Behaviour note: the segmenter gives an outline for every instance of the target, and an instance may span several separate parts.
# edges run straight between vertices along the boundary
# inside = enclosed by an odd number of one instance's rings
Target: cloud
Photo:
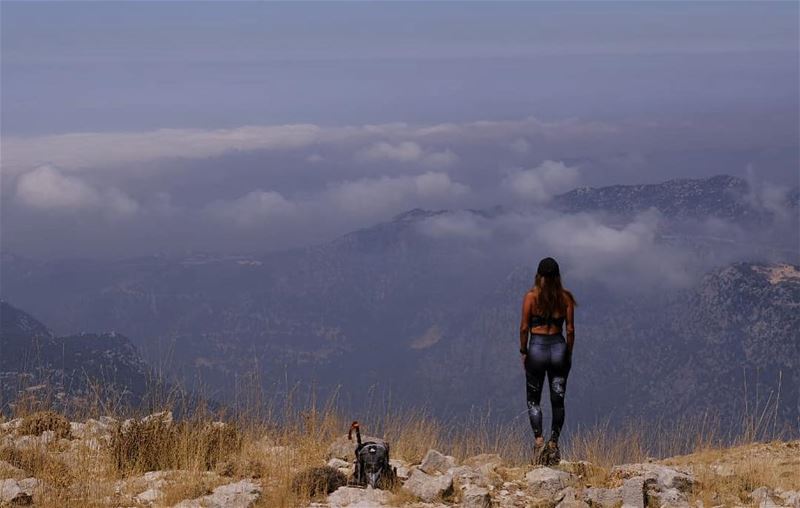
[[[409,163],[418,162],[429,167],[443,169],[453,164],[458,161],[458,157],[452,150],[448,149],[441,151],[425,151],[418,142],[404,141],[394,144],[387,142],[377,142],[361,150],[356,153],[356,159],[363,162],[374,162],[385,161],[405,163]]]
[[[77,177],[64,175],[56,169],[50,166],[43,166],[22,175],[18,178],[16,189],[16,200],[27,207],[44,210],[69,209],[73,210],[102,208],[116,215],[131,215],[137,212],[139,208],[139,204],[121,191],[113,187],[101,191],[86,183]]]
[[[419,144],[414,142],[406,141],[394,144],[386,142],[378,142],[358,152],[356,158],[363,161],[380,161],[384,160],[402,162],[411,162],[419,160],[423,155],[423,151]]]
[[[436,202],[445,203],[449,200],[466,194],[470,189],[465,185],[454,181],[445,173],[437,172],[427,172],[420,175],[412,176],[365,178],[340,183],[329,188],[325,194],[338,209],[352,213],[374,213],[413,207],[417,205]]]
[[[16,193],[17,199],[25,205],[35,208],[44,209],[67,208],[87,208],[95,206],[100,202],[100,197],[96,190],[77,178],[65,176],[55,169],[49,166],[43,166],[24,174],[18,179]]]
[[[548,201],[554,195],[568,190],[574,187],[578,180],[579,174],[577,168],[567,166],[562,162],[547,160],[535,168],[524,170],[513,170],[506,175],[501,182],[501,186],[518,198],[539,203]]]
[[[294,150],[313,146],[364,147],[356,155],[366,161],[386,160],[404,162],[424,161],[429,167],[443,167],[458,160],[450,150],[425,150],[422,146],[504,142],[523,137],[529,141],[538,140],[542,142],[572,141],[577,137],[601,137],[618,132],[618,128],[606,123],[573,119],[545,123],[529,116],[520,120],[449,123],[433,125],[411,125],[403,123],[392,123],[372,125],[323,127],[315,124],[301,124],[246,126],[228,129],[164,129],[142,132],[99,133],[95,132],[73,133],[28,137],[3,136],[3,172],[18,174],[44,164],[54,165],[65,171],[118,167],[126,164],[168,158],[201,159],[218,156],[230,151],[269,150]]]
[[[427,218],[418,224],[418,230],[423,234],[431,237],[445,239],[477,239],[482,240],[489,239],[492,234],[492,229],[491,225],[487,220],[477,216],[473,213],[465,211],[457,211],[442,214]]]
[[[443,151],[430,153],[425,156],[422,163],[433,168],[446,168],[456,163],[459,159],[457,155],[452,150],[448,149]]]
[[[513,141],[510,145],[511,150],[516,153],[521,154],[527,154],[531,148],[531,144],[524,138],[520,137]]]
[[[219,218],[230,221],[240,226],[247,227],[271,222],[277,219],[284,219],[293,215],[298,211],[298,206],[285,198],[278,192],[271,191],[255,190],[237,199],[229,201],[218,201],[208,206],[208,210],[211,214]]]

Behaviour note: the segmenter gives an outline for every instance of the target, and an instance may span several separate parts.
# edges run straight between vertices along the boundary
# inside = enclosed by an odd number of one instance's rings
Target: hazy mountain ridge
[[[565,211],[572,212],[595,210],[602,210],[614,213],[627,214],[640,212],[653,207],[669,218],[702,218],[715,217],[735,220],[740,222],[765,221],[772,217],[770,211],[758,206],[753,190],[746,180],[728,175],[720,175],[706,179],[676,179],[661,183],[633,185],[616,185],[598,188],[582,187],[555,197],[557,207]],[[798,188],[786,192],[776,204],[797,210],[798,204]]]
[[[25,312],[3,301],[0,305],[0,395],[4,404],[11,402],[22,392],[33,392],[42,391],[46,397],[54,397],[58,404],[67,404],[77,398],[85,399],[102,394],[125,403],[138,404],[147,389],[147,384],[152,375],[134,347],[128,339],[116,333],[90,334],[85,333],[63,337],[57,337],[41,323]]]
[[[203,256],[179,259],[157,257],[105,262],[57,261],[43,263],[3,256],[4,294],[55,324],[58,330],[117,329],[131,337],[155,365],[166,367],[184,379],[195,379],[228,393],[248,371],[259,372],[263,380],[283,379],[287,375],[304,380],[315,379],[323,385],[342,385],[358,394],[374,383],[390,387],[399,398],[414,396],[445,410],[460,411],[489,403],[508,414],[524,410],[524,384],[516,352],[519,301],[534,278],[531,266],[520,267],[512,258],[420,234],[419,225],[454,212],[416,209],[327,243],[259,256]],[[692,293],[669,291],[662,295],[613,293],[595,281],[573,281],[566,279],[581,301],[578,320],[580,346],[570,387],[571,416],[584,419],[619,411],[630,413],[673,411],[693,407],[689,373],[678,380],[679,390],[664,389],[676,370],[687,367],[685,359],[692,336],[681,324],[690,317],[702,323],[708,304],[698,299],[699,310],[685,307]],[[649,202],[660,204],[663,213],[685,218],[704,211],[726,217],[751,217],[744,204],[736,205],[743,181],[728,176],[703,180],[681,180],[646,186],[617,186],[592,190],[577,190],[555,198],[555,207],[568,205],[581,212],[612,206],[612,211],[637,212]],[[785,298],[784,293],[749,291],[750,279],[741,278],[731,287],[742,292],[745,303],[754,298]],[[481,218],[502,216],[504,209],[465,212]],[[729,361],[751,361],[736,352]]]

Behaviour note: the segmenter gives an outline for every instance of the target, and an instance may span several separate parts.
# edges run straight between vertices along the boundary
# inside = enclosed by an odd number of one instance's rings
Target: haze
[[[742,2],[438,3],[40,3],[2,2],[2,250],[37,257],[124,257],[157,254],[262,252],[322,242],[414,207],[458,209],[500,205],[523,209],[544,204],[554,195],[578,186],[652,182],[725,173],[748,178],[763,196],[782,195],[798,183],[798,3],[746,3]]]

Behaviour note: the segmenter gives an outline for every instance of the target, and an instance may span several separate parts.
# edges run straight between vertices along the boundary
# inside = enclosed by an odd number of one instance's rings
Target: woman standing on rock
[[[523,301],[520,329],[520,352],[526,375],[528,415],[535,437],[535,461],[546,465],[557,464],[560,459],[558,440],[565,417],[564,401],[567,377],[570,369],[572,352],[574,344],[574,310],[576,302],[572,294],[562,287],[558,262],[549,257],[541,260],[538,267],[534,285],[526,294]],[[552,422],[550,439],[545,447],[542,428],[542,413],[540,404],[545,374],[548,378],[552,411]],[[562,332],[562,327],[566,321],[566,340]]]

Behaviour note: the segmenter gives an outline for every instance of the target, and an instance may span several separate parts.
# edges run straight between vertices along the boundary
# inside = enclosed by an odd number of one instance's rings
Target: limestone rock
[[[436,450],[430,449],[426,454],[419,468],[422,471],[429,474],[440,473],[444,473],[455,466],[455,457],[444,455]]]
[[[461,508],[491,508],[491,497],[488,489],[473,485],[468,485],[462,492]]]
[[[32,504],[32,498],[34,491],[40,483],[36,478],[28,478],[20,481],[10,479],[0,480],[0,504],[23,505],[27,505]]]
[[[614,467],[611,472],[612,477],[623,479],[638,477],[654,480],[658,486],[659,490],[676,489],[682,492],[689,492],[696,481],[691,473],[676,468],[652,463],[640,463],[638,464],[627,464]]]
[[[407,491],[423,500],[428,502],[451,495],[453,491],[453,477],[448,474],[437,476],[433,476],[426,473],[416,468],[411,475],[401,488]]]
[[[645,481],[644,477],[638,476],[624,480],[622,490],[622,508],[645,508],[646,504]]]
[[[251,508],[261,495],[261,487],[256,483],[250,480],[243,480],[238,482],[224,485],[215,488],[211,494],[196,499],[183,501],[174,506],[176,508]]]
[[[411,472],[408,463],[398,459],[390,459],[390,465],[396,469],[397,475],[398,478],[404,480],[408,478]]]
[[[139,494],[135,498],[138,502],[148,504],[156,502],[163,494],[161,490],[156,488],[151,488]]]
[[[332,508],[365,508],[385,505],[389,503],[392,495],[387,491],[368,487],[365,489],[345,486],[338,489],[327,497],[328,506]]]
[[[524,476],[530,490],[537,496],[552,496],[557,492],[569,486],[574,479],[573,475],[569,473],[547,467],[541,467],[532,470]]]
[[[573,487],[568,487],[559,493],[556,498],[559,501],[555,508],[592,508],[586,502],[580,499],[576,491]]]
[[[589,488],[585,490],[585,497],[587,501],[592,507],[609,508],[614,508],[620,505],[623,501],[623,491],[622,487],[612,489],[600,488]]]

